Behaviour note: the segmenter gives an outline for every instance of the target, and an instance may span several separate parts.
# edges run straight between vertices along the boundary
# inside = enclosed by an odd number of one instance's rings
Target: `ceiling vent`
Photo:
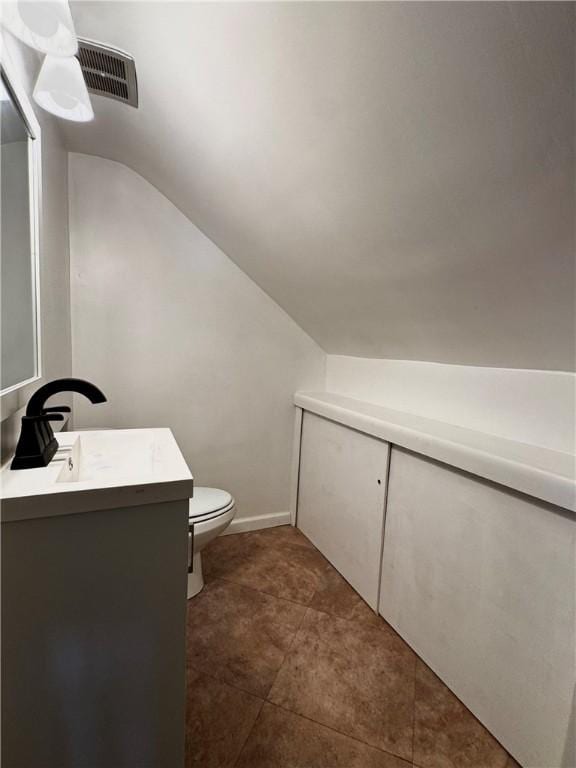
[[[138,107],[138,94],[135,64],[134,60],[129,54],[109,46],[82,38],[78,38],[79,47],[77,57],[80,63],[88,90],[99,95],[112,98],[135,107]]]

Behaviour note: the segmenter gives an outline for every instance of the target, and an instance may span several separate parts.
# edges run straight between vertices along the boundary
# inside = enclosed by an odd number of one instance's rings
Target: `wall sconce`
[[[33,93],[34,101],[45,110],[63,119],[79,122],[86,122],[93,119],[94,115],[89,96],[79,61],[74,56],[66,58],[46,55],[40,70]]]
[[[10,32],[27,45],[43,53],[55,56],[69,57],[75,55],[78,49],[78,44],[70,10],[67,0],[4,0],[0,4],[0,18],[3,24]]]

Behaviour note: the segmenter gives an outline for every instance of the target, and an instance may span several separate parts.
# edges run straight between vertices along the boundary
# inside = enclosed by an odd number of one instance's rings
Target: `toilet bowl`
[[[197,487],[189,503],[189,549],[193,547],[192,560],[192,568],[188,575],[187,598],[192,598],[200,592],[204,585],[202,570],[201,552],[208,542],[212,540],[225,530],[235,516],[235,500],[227,491],[213,488]]]

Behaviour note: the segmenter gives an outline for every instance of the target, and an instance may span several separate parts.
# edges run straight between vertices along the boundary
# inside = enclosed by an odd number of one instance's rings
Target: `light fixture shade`
[[[5,27],[13,34],[26,44],[46,54],[68,57],[74,55],[78,49],[78,43],[69,6],[67,0],[1,0],[0,5],[0,19]]]
[[[92,120],[94,115],[89,96],[79,62],[75,57],[66,58],[46,56],[39,73],[33,93],[33,97],[37,104],[47,111],[61,118],[78,122],[86,122]]]

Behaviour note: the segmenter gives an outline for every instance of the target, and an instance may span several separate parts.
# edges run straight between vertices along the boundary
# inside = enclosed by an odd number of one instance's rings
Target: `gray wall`
[[[428,360],[482,366],[570,370],[575,368],[574,305],[574,4],[541,2],[277,3],[182,3],[78,2],[72,6],[79,33],[118,45],[136,56],[141,103],[137,111],[96,96],[97,121],[88,126],[67,126],[72,149],[122,161],[153,183],[298,322],[329,353],[366,357]]]
[[[289,510],[289,483],[293,428],[292,394],[299,389],[322,389],[324,381],[325,354],[289,317],[153,186],[123,165],[96,157],[69,155],[73,354],[74,375],[94,381],[107,395],[109,402],[94,408],[83,398],[75,397],[75,427],[125,427],[166,426],[171,427],[198,484],[226,487],[236,497],[239,517],[280,513]]]

